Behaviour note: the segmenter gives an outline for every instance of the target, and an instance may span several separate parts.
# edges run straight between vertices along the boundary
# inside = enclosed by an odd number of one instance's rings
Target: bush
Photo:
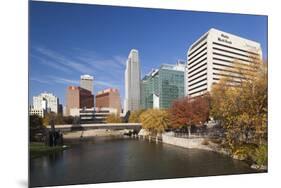
[[[267,165],[268,157],[267,149],[267,145],[260,145],[260,146],[256,148],[252,154],[252,156],[251,156],[253,161],[258,165],[260,165],[258,166]]]
[[[133,111],[130,115],[129,119],[129,123],[140,123],[140,115],[146,110],[136,110],[138,111]]]
[[[247,145],[243,145],[235,148],[233,150],[233,156],[238,159],[243,160],[251,160],[251,156],[252,156],[256,147],[256,146],[248,144]]]
[[[122,121],[120,117],[114,114],[110,114],[106,119],[106,122],[109,123],[121,123]]]

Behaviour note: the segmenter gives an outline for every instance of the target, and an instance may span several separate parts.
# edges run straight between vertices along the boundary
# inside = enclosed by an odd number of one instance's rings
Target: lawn
[[[68,148],[69,147],[57,146],[51,147],[47,146],[43,143],[39,142],[31,142],[29,145],[30,158],[32,159],[38,157],[45,155],[51,154],[55,152],[62,151]]]

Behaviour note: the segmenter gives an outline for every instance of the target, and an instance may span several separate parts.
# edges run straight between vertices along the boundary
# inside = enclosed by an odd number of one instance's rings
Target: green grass
[[[67,148],[65,148],[61,146],[57,146],[51,147],[47,146],[43,143],[37,142],[33,142],[29,144],[30,159],[31,158],[42,157],[40,156],[51,154],[56,152],[65,150]]]

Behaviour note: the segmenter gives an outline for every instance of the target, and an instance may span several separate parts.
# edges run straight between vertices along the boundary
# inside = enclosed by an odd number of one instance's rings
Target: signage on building
[[[218,41],[223,42],[228,44],[232,44],[232,41],[229,40],[229,36],[225,34],[221,34],[218,38]]]

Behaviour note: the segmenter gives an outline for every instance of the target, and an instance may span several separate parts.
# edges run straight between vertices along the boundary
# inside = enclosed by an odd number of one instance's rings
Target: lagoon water
[[[187,149],[160,143],[150,142],[146,140],[141,140],[129,138],[103,137],[98,137],[88,141],[82,141],[72,144],[71,148],[67,150],[50,155],[30,160],[30,186],[44,186],[98,183],[158,179],[192,177],[199,176],[222,175],[248,173],[257,172],[250,168],[248,164],[214,152],[194,149]]]

